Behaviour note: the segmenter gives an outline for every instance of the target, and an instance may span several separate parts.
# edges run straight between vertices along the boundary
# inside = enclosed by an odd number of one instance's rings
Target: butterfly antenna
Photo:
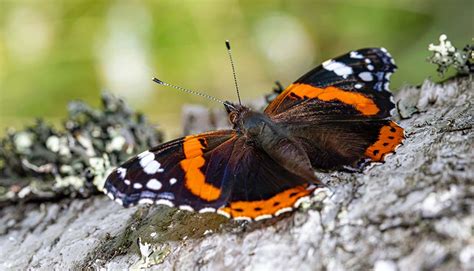
[[[225,42],[231,65],[233,74],[235,87],[236,89],[239,102],[240,105],[242,105],[240,95],[237,79],[236,74],[235,68],[231,52],[231,49],[229,40],[226,40]]]
[[[156,83],[162,85],[170,87],[176,89],[192,94],[200,96],[223,104],[231,107],[234,108],[234,106],[233,105],[229,103],[216,98],[210,95],[193,90],[188,89],[178,86],[170,84],[161,80],[157,78],[153,78],[152,80]]]

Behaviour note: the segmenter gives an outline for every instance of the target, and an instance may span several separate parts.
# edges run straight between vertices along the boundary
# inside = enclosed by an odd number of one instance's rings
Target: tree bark
[[[383,164],[366,169],[363,173],[317,173],[330,189],[320,190],[311,200],[297,211],[276,220],[247,224],[233,222],[214,214],[195,214],[163,207],[136,207],[125,209],[103,196],[46,203],[8,206],[0,210],[0,270],[107,268],[113,270],[147,267],[157,270],[187,270],[194,269],[217,270],[423,270],[474,270],[474,201],[474,169],[473,100],[474,92],[472,78],[458,78],[437,85],[427,80],[421,87],[405,87],[397,94],[399,124],[406,129],[407,138],[402,146]],[[207,110],[196,115],[189,109],[183,119],[210,119]],[[211,119],[208,123],[222,123]]]

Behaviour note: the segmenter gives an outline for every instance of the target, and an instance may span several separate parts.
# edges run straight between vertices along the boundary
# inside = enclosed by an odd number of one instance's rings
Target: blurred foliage
[[[400,69],[393,77],[392,90],[404,84],[418,84],[428,76],[437,76],[434,68],[424,60],[430,55],[426,46],[444,32],[454,44],[467,44],[473,36],[473,20],[474,0],[363,0],[315,1],[305,0],[289,1],[211,0],[191,1],[100,1],[94,0],[58,1],[1,0],[0,5],[0,134],[4,134],[7,126],[21,127],[40,116],[55,124],[65,113],[66,103],[73,99],[81,99],[96,105],[100,91],[108,90],[121,96],[165,128],[168,138],[180,134],[180,107],[185,103],[198,103],[214,106],[221,106],[199,98],[153,84],[150,79],[154,76],[169,82],[204,91],[220,98],[231,100],[236,98],[224,43],[227,38],[231,40],[243,97],[248,100],[260,97],[271,89],[276,79],[287,85],[317,64],[353,49],[372,46],[385,46],[393,55]]]
[[[0,138],[0,206],[5,203],[21,200],[42,200],[56,198],[68,195],[74,197],[78,196],[85,197],[102,189],[105,178],[115,166],[124,162],[132,155],[147,149],[162,142],[162,134],[139,113],[135,113],[121,100],[109,94],[103,94],[101,100],[102,104],[101,109],[94,109],[82,102],[70,102],[68,109],[68,118],[64,120],[62,129],[55,129],[41,120],[21,131],[17,132],[10,131],[4,138]]]

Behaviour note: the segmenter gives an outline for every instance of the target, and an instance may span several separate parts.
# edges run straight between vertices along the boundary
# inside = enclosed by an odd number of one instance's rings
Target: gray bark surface
[[[406,129],[407,138],[395,155],[390,156],[384,164],[375,166],[360,173],[341,173],[317,174],[330,188],[318,191],[311,201],[294,213],[275,220],[251,224],[232,222],[213,214],[195,214],[163,207],[137,207],[125,209],[103,196],[86,199],[65,200],[58,202],[9,206],[0,210],[0,270],[23,270],[27,269],[50,270],[105,268],[112,270],[148,268],[155,270],[369,270],[474,270],[474,181],[473,89],[472,78],[464,78],[437,84],[427,81],[420,87],[405,87],[397,96],[401,126]]]

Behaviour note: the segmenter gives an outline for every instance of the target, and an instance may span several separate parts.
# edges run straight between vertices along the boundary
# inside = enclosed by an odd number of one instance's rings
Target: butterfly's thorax
[[[242,135],[246,139],[246,143],[265,152],[276,162],[291,172],[297,172],[302,176],[306,177],[309,181],[314,179],[314,175],[311,169],[310,161],[306,153],[299,143],[293,139],[286,128],[277,124],[265,114],[247,109],[237,112],[238,116],[234,117],[234,129]]]
[[[257,112],[252,111],[248,111],[242,116],[242,120],[239,129],[248,140],[262,147],[273,144],[281,138],[286,138],[288,135],[287,131],[282,127],[277,126],[269,117],[264,114]]]

